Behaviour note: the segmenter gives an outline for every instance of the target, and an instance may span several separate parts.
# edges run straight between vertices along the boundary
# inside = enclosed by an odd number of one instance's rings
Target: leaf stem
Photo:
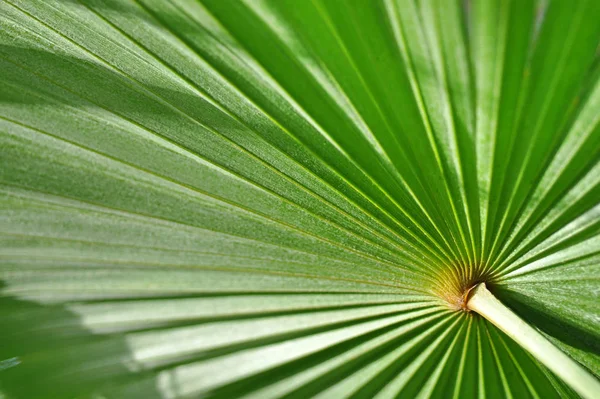
[[[501,302],[486,288],[485,283],[480,283],[472,292],[467,304],[468,309],[476,312],[488,320],[504,332],[530,353],[538,360],[557,375],[582,397],[588,399],[600,398],[600,381],[577,362],[555,346],[539,332],[520,318]]]

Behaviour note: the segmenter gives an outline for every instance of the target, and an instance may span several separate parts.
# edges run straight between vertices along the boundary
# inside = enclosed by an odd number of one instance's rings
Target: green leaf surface
[[[309,398],[570,398],[578,395],[502,331],[477,314],[460,311],[465,291],[481,281],[508,307],[598,378],[600,374],[600,12],[598,1],[294,0],[4,0],[0,6],[0,398]]]

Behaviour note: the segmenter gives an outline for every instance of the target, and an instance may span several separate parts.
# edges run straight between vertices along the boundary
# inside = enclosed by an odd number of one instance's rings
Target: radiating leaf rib
[[[455,239],[461,243],[457,246],[466,248],[461,255],[462,261],[471,264],[475,261],[468,250],[470,246],[467,242],[466,233],[468,222],[464,221],[466,209],[460,209],[454,197],[458,198],[466,207],[466,199],[460,187],[464,187],[461,183],[460,156],[458,152],[457,133],[457,128],[451,116],[452,112],[443,65],[440,65],[440,43],[436,40],[437,33],[429,31],[435,28],[436,22],[433,10],[437,7],[422,4],[420,11],[424,24],[415,24],[418,20],[418,10],[412,10],[413,14],[412,19],[408,12],[412,7],[399,5],[402,11],[399,15],[404,22],[398,25],[398,39],[403,43],[399,47],[406,48],[403,52],[411,77],[411,83],[422,115],[424,126],[429,138],[442,179],[437,184],[445,186],[449,207],[452,213],[446,217],[454,220]],[[424,41],[421,46],[415,35],[429,37],[430,41]],[[438,118],[436,111],[440,108],[445,109]],[[426,67],[430,64],[434,66],[430,69]]]
[[[338,349],[331,360],[321,361],[313,367],[302,373],[296,373],[290,378],[282,380],[280,383],[271,385],[265,389],[250,393],[249,397],[300,397],[310,395],[325,396],[329,395],[327,388],[337,383],[340,378],[344,378],[349,374],[361,369],[380,356],[395,348],[397,343],[407,339],[407,333],[412,334],[417,326],[424,328],[434,320],[440,319],[442,315],[438,313],[424,318],[420,318],[405,325],[397,324],[365,335],[365,339],[355,342],[340,343]],[[332,391],[338,391],[342,387],[338,385]],[[357,381],[350,377],[349,383]]]
[[[462,331],[465,326],[460,326],[461,330],[456,333],[452,341],[446,350],[446,352],[440,360],[437,365],[434,372],[428,380],[426,384],[421,389],[416,397],[421,398],[427,398],[431,397],[434,390],[437,386],[441,384],[441,375],[444,369],[447,368],[448,361],[454,349],[458,342],[460,337],[462,337]]]
[[[460,319],[456,318],[451,325],[447,326],[445,330],[432,342],[394,378],[385,385],[381,391],[379,391],[376,397],[398,396],[403,390],[407,384],[413,380],[413,376],[426,360],[432,359],[434,352],[437,348],[457,326],[456,325]],[[421,378],[426,375],[420,375]]]
[[[582,180],[581,176],[592,170],[597,163],[585,155],[589,151],[597,151],[598,145],[597,141],[600,137],[600,131],[598,127],[600,120],[597,110],[600,105],[600,88],[598,84],[580,111],[575,123],[570,130],[560,148],[545,172],[529,202],[518,224],[513,231],[509,243],[504,247],[504,251],[511,249],[510,243],[518,239],[518,232],[525,232],[533,227],[536,219],[542,224],[543,216],[543,211],[555,207],[565,212],[568,208],[558,207],[560,195],[565,196],[564,192],[573,189],[578,182],[577,177]],[[529,234],[530,239],[519,245],[523,245],[532,239],[536,238],[536,234]],[[594,188],[593,182],[588,188]],[[501,253],[498,258],[501,259],[503,254]],[[578,209],[585,209],[583,206]]]
[[[349,327],[319,334],[313,337],[300,338],[296,340],[288,340],[280,344],[271,345],[263,349],[251,350],[244,351],[237,355],[221,357],[213,361],[209,361],[178,367],[161,375],[175,378],[179,388],[189,393],[200,392],[204,390],[217,387],[232,379],[238,379],[250,373],[256,373],[285,361],[289,361],[301,356],[314,352],[341,340],[350,338],[369,329],[383,326],[385,322],[373,321],[361,325]],[[232,365],[236,363],[246,365],[243,367],[221,367],[221,365],[228,364]],[[202,370],[203,380],[198,380],[198,370]],[[226,374],[221,370],[232,370]]]
[[[528,175],[533,180],[540,174],[539,170],[547,164],[549,156],[554,154],[557,141],[562,139],[565,118],[572,112],[566,99],[572,98],[584,73],[590,66],[596,47],[595,43],[583,38],[597,36],[598,32],[589,31],[598,29],[583,22],[586,18],[599,16],[597,7],[583,1],[577,3],[576,7],[563,8],[559,3],[551,2],[545,16],[536,48],[532,56],[532,68],[540,68],[532,85],[531,97],[527,105],[527,117],[520,128],[531,130],[531,135],[516,149],[514,165],[521,164],[517,171],[509,169],[513,190],[507,204],[507,208],[498,226],[501,233],[507,221],[516,212],[513,207],[520,208],[522,203],[530,197],[531,183],[523,183]],[[578,51],[581,55],[576,62],[569,61],[570,51]],[[553,39],[564,23],[566,34],[561,34],[561,39]],[[551,69],[545,61],[550,54],[556,61]],[[536,88],[541,84],[546,90],[543,97]],[[564,110],[565,116],[560,117],[563,113],[550,111],[554,108]],[[558,129],[547,129],[550,123],[556,124]],[[505,238],[503,234],[498,234],[497,240]],[[565,73],[572,78],[565,80]]]
[[[323,398],[335,396],[341,396],[360,397],[364,395],[373,395],[380,391],[383,387],[381,382],[386,380],[386,376],[394,375],[399,366],[410,362],[409,356],[413,356],[424,345],[429,345],[433,339],[432,334],[443,327],[447,327],[450,318],[446,317],[439,322],[425,330],[413,330],[411,339],[400,341],[398,346],[392,349],[375,361],[373,361],[355,373],[348,376],[329,389],[321,393],[318,397]]]
[[[166,190],[172,190],[176,187],[172,185],[171,186],[170,182],[159,183],[155,176],[150,176],[143,173],[139,173],[138,171],[133,170],[127,174],[129,174],[133,177],[131,177],[132,184],[139,184],[143,181],[146,181],[141,184],[154,184],[156,188],[160,185],[164,186],[165,193],[166,195]],[[210,196],[204,197],[208,200],[204,206],[211,206],[213,209],[213,213],[216,209],[221,208],[224,205],[231,210],[235,209],[230,205],[226,204],[220,205],[219,198],[213,198],[209,195]],[[80,158],[83,156],[79,150],[74,148],[67,145],[65,149],[69,154],[73,154],[74,158],[72,162],[79,163],[81,162],[76,158]],[[104,164],[107,170],[107,171],[112,169],[116,171],[116,167],[109,161],[105,162],[102,158],[98,157],[96,168],[100,167],[101,164]],[[182,187],[179,193],[187,192],[191,194],[190,201],[194,197],[198,198],[200,201],[204,202],[205,200],[199,198],[195,193],[198,191],[194,190],[191,193],[186,187]],[[52,146],[56,146],[57,150],[63,143],[57,143],[51,140],[47,143]],[[11,179],[18,179],[19,176],[16,171],[11,174]],[[246,213],[248,211],[236,206],[236,212]],[[120,205],[115,204],[115,206],[119,207],[123,206],[127,208],[131,206],[126,203],[122,205],[118,204]],[[125,170],[128,170],[124,167],[119,167],[120,171],[118,172],[121,173]],[[238,227],[233,229],[238,230],[238,234],[246,234],[241,232]],[[290,228],[292,230],[297,230],[292,226],[286,226],[286,228]],[[96,195],[98,194],[91,194],[84,193],[84,196]],[[265,218],[268,224],[272,222],[278,223],[275,221],[270,221]],[[72,179],[75,177],[71,174],[68,178]],[[150,212],[155,212],[159,209],[153,208],[157,210],[150,210]],[[61,173],[59,168],[55,173]],[[255,220],[259,220],[254,217],[249,216]],[[207,224],[205,219],[205,221],[199,223]],[[48,190],[54,190],[53,188],[49,187]],[[88,157],[91,155],[87,154],[84,156]],[[235,234],[231,229],[229,232]],[[310,233],[315,239],[317,237]],[[156,183],[149,183],[147,182],[152,181]],[[19,147],[17,147],[17,151],[20,151]],[[10,170],[4,170],[8,173]],[[75,193],[71,195],[80,195]],[[209,205],[210,203],[214,203],[214,205]],[[133,183],[136,179],[138,182]],[[190,215],[187,214],[188,220]],[[172,216],[168,216],[164,215],[168,218]],[[38,139],[38,142],[42,141]],[[369,254],[367,257],[371,257]],[[67,159],[63,158],[65,161]],[[205,193],[201,193],[201,195],[203,194]],[[231,227],[233,228],[233,224]],[[241,217],[244,218],[244,216]],[[316,239],[319,240],[321,239]]]
[[[473,384],[473,379],[476,380],[476,365],[477,359],[473,359],[473,349],[475,345],[476,335],[476,328],[474,319],[470,319],[467,326],[462,347],[460,347],[460,358],[457,357],[455,361],[459,362],[458,369],[456,372],[456,380],[453,391],[453,398],[457,398],[461,397],[461,391],[468,389],[472,389],[472,384],[468,384],[470,379]],[[442,396],[448,392],[438,385],[438,389],[440,391],[437,396]],[[476,393],[472,391],[468,394],[472,396]],[[452,369],[447,372],[451,373]]]
[[[472,48],[471,52],[473,59],[476,91],[475,98],[476,125],[475,129],[476,151],[481,220],[482,247],[480,257],[485,260],[488,249],[490,225],[489,219],[493,173],[493,164],[496,158],[499,111],[501,96],[501,78],[504,68],[508,13],[507,8],[513,6],[513,3],[487,2],[474,3],[471,10],[473,14],[472,29]]]
[[[334,0],[10,0],[0,3],[0,316],[0,396],[9,398],[116,397],[180,398],[430,397],[434,398],[577,397],[568,386],[583,387],[560,370],[564,382],[527,353],[521,336],[504,336],[505,325],[495,326],[467,309],[473,286],[482,282],[555,353],[564,354],[590,373],[588,391],[600,372],[598,352],[599,217],[599,77],[600,10],[594,2],[385,0],[369,2]]]
[[[539,394],[535,390],[535,389],[520,364],[520,361],[516,359],[514,355],[506,344],[505,340],[499,335],[499,340],[502,344],[508,354],[514,365],[514,367],[518,370],[519,374],[523,379],[532,397],[536,398],[540,398]]]
[[[427,112],[424,108],[424,100],[418,77],[415,76],[414,67],[415,62],[410,55],[412,51],[407,47],[404,30],[402,26],[401,17],[398,13],[397,9],[393,1],[385,2],[386,9],[398,48],[404,62],[407,66],[407,73],[410,84],[415,96],[414,100],[417,106],[423,125],[423,129],[428,139],[428,142],[431,147],[432,154],[436,162],[436,168],[434,173],[438,174],[440,171],[443,175],[443,169],[437,144],[432,132],[431,123]],[[452,236],[456,243],[458,233],[452,234],[452,230],[450,230]],[[410,21],[416,22],[414,15],[417,11],[412,9],[413,16]],[[453,253],[456,261],[460,256],[457,252]],[[454,216],[457,215],[453,207],[452,212]],[[445,242],[450,245],[447,239],[444,238]],[[444,189],[448,190],[447,184]],[[459,244],[458,248],[463,248]],[[453,199],[450,199],[451,204]]]
[[[268,29],[277,30],[278,36],[284,41],[286,48],[298,63],[311,74],[316,81],[326,90],[328,94],[345,113],[356,123],[360,130],[368,130],[368,127],[357,112],[344,92],[342,91],[329,70],[322,64],[318,64],[318,61],[312,59],[312,56],[308,50],[302,47],[302,43],[298,39],[294,37],[294,33],[287,27],[281,19],[281,15],[276,15],[274,10],[269,9],[264,2],[250,2],[245,5],[258,15],[263,21]]]
[[[472,111],[473,101],[471,96],[473,88],[464,35],[462,28],[464,24],[460,11],[446,2],[432,2],[431,4],[423,3],[421,7],[423,13],[432,11],[433,21],[425,20],[423,26],[426,30],[431,25],[435,42],[431,46],[433,54],[437,52],[435,63],[442,64],[437,66],[446,99],[445,105],[448,109],[447,115],[453,136],[448,140],[455,143],[445,146],[451,153],[446,156],[452,159],[452,167],[457,179],[451,179],[453,195],[458,197],[463,204],[464,210],[460,223],[467,226],[471,249],[470,259],[472,263],[477,261],[477,252],[476,247],[479,242],[479,215],[476,209],[478,203],[477,190],[471,185],[476,179],[472,134],[474,119]]]
[[[495,345],[494,340],[490,334],[489,330],[486,325],[485,332],[491,349],[491,353],[494,359],[498,373],[499,373],[504,393],[507,398],[513,398],[512,390],[513,388],[509,387],[506,374],[503,365],[500,360],[498,352]],[[510,381],[516,386],[515,378]]]

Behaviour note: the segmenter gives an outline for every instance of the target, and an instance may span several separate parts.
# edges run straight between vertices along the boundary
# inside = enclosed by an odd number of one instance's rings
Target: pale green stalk
[[[483,282],[475,288],[468,302],[468,308],[484,317],[504,332],[529,352],[538,360],[562,379],[574,390],[584,398],[593,399],[600,397],[600,382],[578,363],[555,346],[539,332],[520,318],[494,296],[486,287]]]

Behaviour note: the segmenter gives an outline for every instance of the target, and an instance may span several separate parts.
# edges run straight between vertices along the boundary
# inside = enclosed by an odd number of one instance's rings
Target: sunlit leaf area
[[[599,399],[600,353],[600,1],[592,0],[0,0],[0,399],[223,398],[380,398],[577,398],[586,389]],[[473,289],[486,285],[497,309],[530,329],[524,340],[468,301]],[[557,356],[541,362],[522,342],[543,342],[557,354],[571,359],[594,384],[558,376],[550,370],[563,367]]]

